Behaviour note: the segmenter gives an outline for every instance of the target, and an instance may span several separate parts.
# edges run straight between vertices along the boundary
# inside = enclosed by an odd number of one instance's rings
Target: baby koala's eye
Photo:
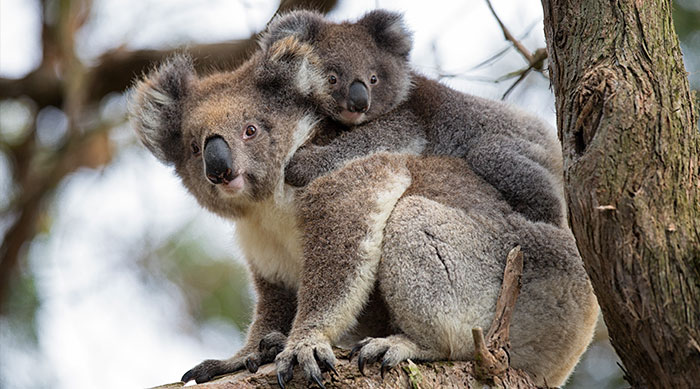
[[[257,133],[257,129],[254,125],[250,124],[245,127],[243,138],[245,139],[249,139],[254,137]]]
[[[201,150],[200,149],[196,141],[193,140],[191,144],[191,150],[192,154],[196,156],[199,155]]]
[[[335,75],[330,75],[328,79],[329,83],[331,84],[335,84],[337,83],[337,79]]]
[[[376,75],[372,75],[370,79],[370,83],[372,84],[376,84],[378,80]]]

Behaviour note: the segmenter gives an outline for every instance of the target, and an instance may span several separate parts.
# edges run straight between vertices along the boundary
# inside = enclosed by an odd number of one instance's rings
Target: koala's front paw
[[[280,332],[274,331],[264,336],[259,342],[257,346],[257,351],[246,352],[252,347],[245,347],[235,356],[228,360],[206,360],[188,371],[183,376],[181,380],[186,383],[193,379],[197,383],[209,382],[214,377],[235,372],[245,368],[252,373],[255,373],[261,365],[275,361],[276,356],[283,350],[286,340],[286,336]]]
[[[228,360],[205,360],[185,373],[181,379],[181,381],[186,383],[193,379],[197,384],[209,381],[216,376],[217,376],[233,372],[243,369],[243,360],[237,362]]]
[[[258,347],[258,351],[248,354],[244,361],[246,367],[251,373],[255,373],[261,365],[272,362],[274,361],[276,356],[283,350],[286,342],[286,335],[276,331],[268,334],[261,339]]]
[[[297,150],[285,168],[285,182],[296,187],[301,187],[305,186],[324,172],[323,165],[318,157],[320,146],[308,145]]]
[[[337,375],[335,368],[335,357],[328,341],[322,337],[318,336],[310,336],[295,342],[290,341],[282,352],[275,358],[279,386],[284,389],[286,383],[292,379],[294,365],[299,364],[307,380],[314,382],[321,388],[325,388],[323,382],[322,372],[329,371]]]

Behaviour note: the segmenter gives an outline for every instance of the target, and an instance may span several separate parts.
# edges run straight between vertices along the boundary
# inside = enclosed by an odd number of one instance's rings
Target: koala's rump
[[[408,157],[407,162],[413,181],[394,208],[384,230],[382,256],[377,275],[377,285],[396,329],[441,359],[470,359],[473,353],[471,329],[477,326],[488,329],[493,318],[507,254],[516,245],[521,245],[525,256],[523,284],[511,327],[512,363],[552,382],[563,382],[590,339],[598,309],[570,231],[544,223],[531,222],[511,210],[497,191],[472,172],[462,160],[440,157]]]

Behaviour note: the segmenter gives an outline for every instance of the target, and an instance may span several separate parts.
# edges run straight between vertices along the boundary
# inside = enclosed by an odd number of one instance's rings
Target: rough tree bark
[[[556,99],[557,122],[565,156],[565,179],[570,221],[610,332],[611,340],[625,366],[627,379],[634,387],[687,388],[700,386],[700,190],[699,171],[700,137],[697,126],[697,118],[671,17],[672,2],[631,0],[603,1],[542,0],[551,77]]]

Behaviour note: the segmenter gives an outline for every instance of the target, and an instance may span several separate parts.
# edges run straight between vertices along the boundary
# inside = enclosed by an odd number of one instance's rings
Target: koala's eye
[[[192,154],[196,156],[199,155],[201,150],[200,149],[196,141],[192,141],[191,146],[191,148]]]
[[[378,80],[376,75],[372,75],[370,79],[370,83],[372,84],[376,84]]]
[[[335,75],[330,75],[328,79],[329,83],[331,84],[335,84],[337,83],[337,79]]]
[[[253,125],[250,124],[245,127],[245,128],[243,136],[243,139],[249,139],[254,137],[257,133],[257,128]]]

